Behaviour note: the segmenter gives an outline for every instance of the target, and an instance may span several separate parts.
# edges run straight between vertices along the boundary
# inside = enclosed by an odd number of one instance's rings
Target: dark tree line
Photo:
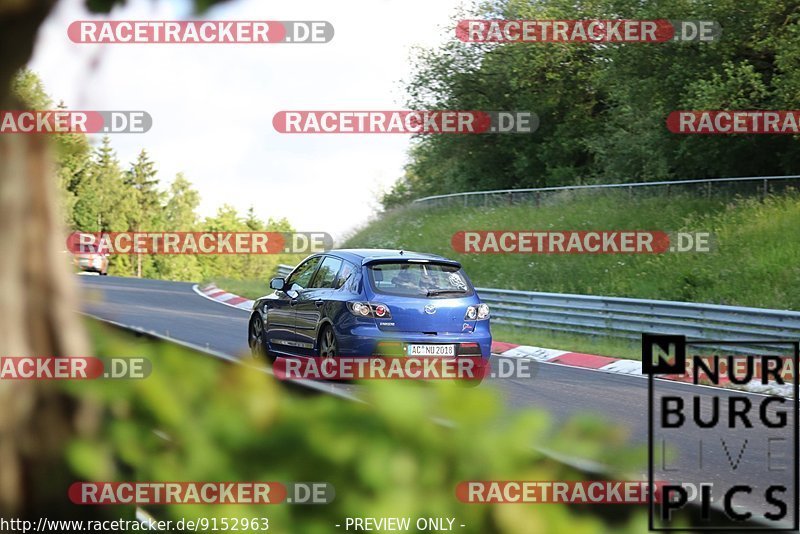
[[[714,1],[672,0],[654,3],[635,0],[547,0],[535,2],[523,0],[492,0],[464,18],[495,19],[665,19],[718,21],[724,32],[715,42],[630,44],[523,43],[492,44],[464,43],[455,39],[438,49],[417,51],[415,73],[407,83],[410,109],[525,110],[536,112],[542,124],[532,135],[422,135],[414,141],[404,175],[381,200],[387,208],[427,195],[477,190],[715,177],[793,174],[800,168],[800,152],[795,137],[784,135],[675,135],[666,130],[666,117],[675,110],[734,109],[798,109],[800,105],[800,76],[796,67],[800,58],[800,2],[793,0]]]

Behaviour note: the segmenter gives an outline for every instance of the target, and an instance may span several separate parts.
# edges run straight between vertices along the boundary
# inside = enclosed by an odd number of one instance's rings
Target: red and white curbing
[[[501,342],[493,342],[491,353],[506,357],[530,359],[542,362],[571,366],[611,373],[644,376],[641,361],[631,360],[581,353],[564,351],[531,346],[517,345]],[[745,391],[767,395],[776,395],[786,397],[791,397],[793,393],[793,385],[788,383],[782,385],[772,382],[763,385],[760,380],[754,380],[740,387]],[[670,376],[665,375],[657,378],[691,383],[691,377],[679,375]]]
[[[215,284],[211,284],[201,288],[197,285],[193,286],[194,291],[202,296],[223,304],[248,311],[252,309],[254,301],[228,292],[220,289]]]
[[[642,374],[642,366],[640,361],[628,360],[596,355],[537,347],[532,346],[518,345],[500,342],[494,342],[492,346],[492,352],[504,357],[532,359],[537,361],[577,367],[621,374]]]
[[[642,363],[638,361],[590,354],[493,341],[491,353],[505,357],[529,359],[541,362],[563,365],[617,374],[644,376],[642,372]],[[193,286],[194,291],[204,297],[228,306],[248,311],[252,309],[254,301],[222,290],[213,284],[201,288],[197,285]],[[792,396],[792,384],[779,385],[775,384],[763,385],[758,381],[754,381],[742,387],[745,391],[770,395]],[[683,380],[680,378],[669,378],[676,380]]]

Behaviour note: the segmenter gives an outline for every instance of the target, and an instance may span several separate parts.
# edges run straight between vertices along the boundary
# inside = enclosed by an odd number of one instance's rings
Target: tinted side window
[[[342,260],[328,255],[323,261],[314,278],[314,279],[309,287],[316,288],[333,288],[336,277],[342,264]]]
[[[353,282],[355,278],[355,274],[357,269],[354,265],[350,263],[345,261],[342,268],[339,273],[334,285],[334,289],[339,289],[346,284],[348,284],[348,289],[352,291],[352,286],[351,282]]]
[[[299,290],[307,287],[321,259],[320,257],[314,257],[301,264],[290,277],[286,284],[288,289],[293,290]]]

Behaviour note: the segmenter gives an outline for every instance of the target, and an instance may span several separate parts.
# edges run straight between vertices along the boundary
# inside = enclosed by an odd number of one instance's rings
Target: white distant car
[[[96,248],[92,247],[92,251],[85,253],[76,253],[72,254],[73,258],[73,263],[80,271],[87,272],[94,272],[104,276],[108,274],[109,260],[108,255],[104,253],[98,252]]]

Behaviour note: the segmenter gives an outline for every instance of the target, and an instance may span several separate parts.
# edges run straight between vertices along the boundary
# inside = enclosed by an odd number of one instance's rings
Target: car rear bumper
[[[90,259],[82,257],[79,257],[74,260],[74,264],[80,271],[89,272],[94,272],[98,273],[103,272],[106,270],[108,263],[105,261],[97,259]]]
[[[360,325],[347,332],[336,332],[339,351],[342,356],[398,356],[407,354],[407,345],[412,344],[455,344],[456,356],[481,356],[488,359],[491,354],[491,346],[492,338],[488,326],[471,332],[457,333],[439,333],[435,335],[419,333],[393,332],[387,332],[368,325]]]

